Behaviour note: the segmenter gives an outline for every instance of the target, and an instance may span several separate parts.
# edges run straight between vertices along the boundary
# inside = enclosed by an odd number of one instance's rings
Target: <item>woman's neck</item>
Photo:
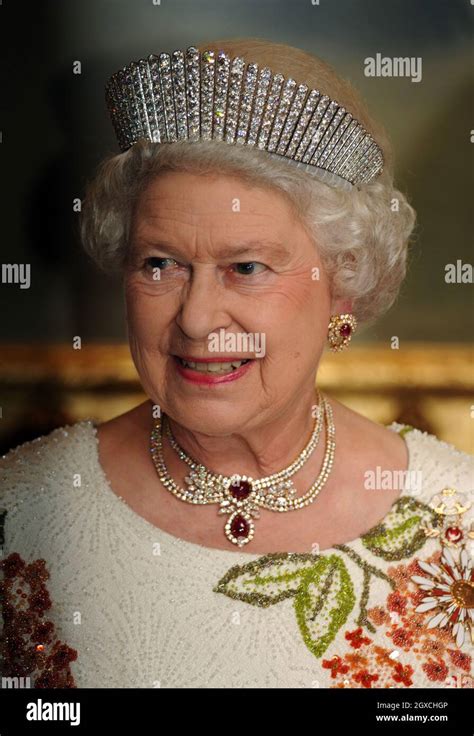
[[[237,432],[224,436],[215,435],[211,436],[190,430],[170,418],[169,423],[174,438],[190,457],[198,461],[214,472],[229,475],[235,473],[244,474],[256,478],[262,477],[275,473],[292,463],[301,452],[308,441],[314,428],[314,408],[318,401],[314,389],[310,388],[304,397],[300,398],[266,424],[253,426],[244,432]],[[164,446],[168,449],[167,456],[173,453],[177,461],[177,455],[170,449],[167,439]]]

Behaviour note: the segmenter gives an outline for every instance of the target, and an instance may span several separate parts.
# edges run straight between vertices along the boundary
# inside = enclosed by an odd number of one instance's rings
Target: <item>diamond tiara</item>
[[[218,140],[231,144],[254,146],[290,163],[330,185],[350,189],[354,186],[369,183],[381,173],[384,163],[382,150],[362,125],[342,106],[316,89],[311,89],[266,67],[260,69],[256,63],[247,64],[242,57],[231,58],[227,53],[189,47],[185,51],[176,50],[170,54],[162,53],[131,63],[111,76],[106,85],[106,103],[121,150],[125,151],[141,138],[157,143],[169,143],[180,141]]]

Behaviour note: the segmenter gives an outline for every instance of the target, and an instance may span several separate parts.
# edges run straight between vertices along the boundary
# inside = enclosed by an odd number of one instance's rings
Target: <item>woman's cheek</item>
[[[135,283],[127,284],[126,293],[127,321],[132,325],[136,331],[146,334],[156,322],[160,320],[160,315],[163,315],[166,311],[164,304],[157,305],[154,295],[149,286]]]

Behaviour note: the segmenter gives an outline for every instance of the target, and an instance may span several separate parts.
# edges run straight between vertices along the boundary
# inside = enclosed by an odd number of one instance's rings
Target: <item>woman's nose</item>
[[[194,268],[190,278],[183,289],[181,304],[176,321],[183,332],[192,339],[205,339],[211,333],[223,327],[228,327],[230,320],[224,308],[225,293],[224,287],[218,282],[216,266],[205,264],[200,264]]]

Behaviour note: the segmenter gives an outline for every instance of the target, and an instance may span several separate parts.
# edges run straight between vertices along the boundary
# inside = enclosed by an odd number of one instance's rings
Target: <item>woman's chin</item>
[[[227,403],[209,398],[190,402],[173,402],[167,413],[170,418],[190,431],[211,436],[219,437],[241,432],[244,427],[249,425],[255,418],[255,406],[231,403]]]

